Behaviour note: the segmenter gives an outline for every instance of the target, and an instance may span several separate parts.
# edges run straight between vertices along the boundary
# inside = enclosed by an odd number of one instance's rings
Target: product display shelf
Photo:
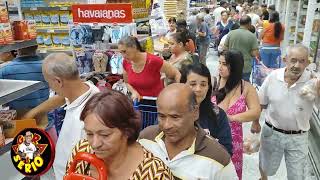
[[[71,7],[69,6],[65,6],[67,7],[27,7],[29,8],[25,7],[22,7],[21,10],[24,11],[58,11],[62,10],[63,11],[67,11],[71,10]]]
[[[39,81],[31,81],[15,80],[11,80],[1,79],[0,82],[0,105],[2,105],[21,97],[22,97],[40,89],[44,87],[43,83]],[[6,139],[5,146],[1,148],[0,149],[0,155],[4,154],[5,153],[10,150],[11,144],[13,139],[12,138],[10,139]]]
[[[55,53],[59,52],[61,53],[65,53],[69,55],[73,55],[73,49],[69,48],[61,49],[45,48],[39,48],[37,52],[38,53],[45,56],[51,54],[51,53]]]
[[[68,27],[64,27],[66,28],[62,27],[57,28],[51,27],[37,27],[36,29],[37,33],[69,33],[69,31],[70,31]]]
[[[13,43],[2,45],[0,45],[0,52],[10,52],[10,51],[19,49],[28,47],[32,46],[37,45],[37,43],[35,39],[31,40],[17,41],[15,41]]]
[[[19,9],[18,7],[10,6],[9,5],[8,10],[9,14],[14,13],[14,14],[18,13]]]

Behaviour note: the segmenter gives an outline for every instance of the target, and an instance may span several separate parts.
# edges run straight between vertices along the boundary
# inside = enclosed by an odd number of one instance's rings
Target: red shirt
[[[147,53],[146,62],[144,69],[139,73],[135,73],[132,68],[130,61],[126,60],[123,61],[123,67],[124,69],[127,73],[128,78],[128,82],[140,95],[141,96],[148,96],[157,97],[161,91],[164,87],[164,84],[162,80],[161,81],[161,76],[160,71],[163,64],[163,60],[160,57]]]

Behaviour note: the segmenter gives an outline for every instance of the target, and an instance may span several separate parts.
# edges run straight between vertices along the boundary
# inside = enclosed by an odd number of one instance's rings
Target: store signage
[[[23,130],[14,138],[11,149],[11,159],[14,166],[19,172],[26,176],[34,176],[41,175],[48,171],[51,167],[54,161],[55,153],[54,144],[48,133],[43,130],[35,128],[28,128]]]
[[[131,4],[127,4],[126,3],[122,4],[86,4],[74,5],[72,6],[73,20],[76,23],[131,23],[133,22],[132,13],[132,8]]]

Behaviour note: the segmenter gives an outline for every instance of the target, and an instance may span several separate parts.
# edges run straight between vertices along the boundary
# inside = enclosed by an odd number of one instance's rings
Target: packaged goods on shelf
[[[29,39],[36,39],[37,35],[36,28],[36,22],[33,20],[29,20],[28,22],[27,20],[28,27],[28,31]]]
[[[62,26],[66,26],[71,23],[72,23],[72,16],[69,11],[60,11],[58,12],[60,19],[60,25]]]
[[[40,13],[38,14],[33,14],[33,16],[37,26],[42,26],[42,17]]]
[[[27,12],[25,13],[24,14],[24,19],[27,20],[35,20],[34,15],[32,12]],[[37,23],[38,23],[38,22],[37,21]]]
[[[13,22],[14,38],[16,40],[25,40],[29,39],[28,30],[28,25],[27,21],[15,21]]]
[[[8,16],[8,12],[6,6],[0,5],[0,23],[8,23],[9,21]]]
[[[5,40],[4,33],[1,23],[0,26],[0,45],[1,45],[5,44]]]
[[[13,35],[12,28],[10,23],[2,23],[3,34],[5,42],[5,44],[8,44],[13,42]]]
[[[51,36],[51,34],[44,34],[43,37],[43,39],[45,47],[47,47],[51,48],[53,46],[53,42]]]
[[[44,47],[44,34],[42,33],[38,33],[37,36],[36,40],[38,45],[41,47]]]
[[[42,12],[41,14],[42,26],[50,26],[51,24],[50,17],[50,13],[48,12]]]
[[[59,16],[58,11],[53,11],[49,13],[50,15],[50,22],[51,24],[49,25],[54,26],[60,26]]]
[[[52,34],[52,39],[53,47],[61,47],[62,41],[61,36],[58,34]]]

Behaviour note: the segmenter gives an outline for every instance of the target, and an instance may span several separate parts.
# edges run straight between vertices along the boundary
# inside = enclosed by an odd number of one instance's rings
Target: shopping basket
[[[157,109],[156,102],[157,98],[155,97],[151,97],[143,96],[140,100],[140,102],[139,103],[136,99],[134,102],[134,107],[135,109],[140,111],[141,113],[141,119],[142,123],[141,126],[141,130],[149,126],[158,124],[157,113]]]
[[[67,171],[66,175],[64,176],[64,180],[96,180],[95,178],[86,175],[75,173],[75,172],[77,164],[78,163],[81,161],[85,161],[96,167],[97,170],[99,175],[99,179],[98,180],[107,180],[107,172],[106,167],[104,161],[100,159],[94,154],[87,153],[83,152],[78,152],[80,153],[77,153],[74,159],[74,160]]]
[[[264,62],[257,60],[259,59],[254,58],[252,61],[252,68],[251,83],[258,89],[259,89],[267,76],[274,70],[278,68],[269,68],[262,63]],[[280,60],[278,69],[279,68],[281,67],[281,62]]]

